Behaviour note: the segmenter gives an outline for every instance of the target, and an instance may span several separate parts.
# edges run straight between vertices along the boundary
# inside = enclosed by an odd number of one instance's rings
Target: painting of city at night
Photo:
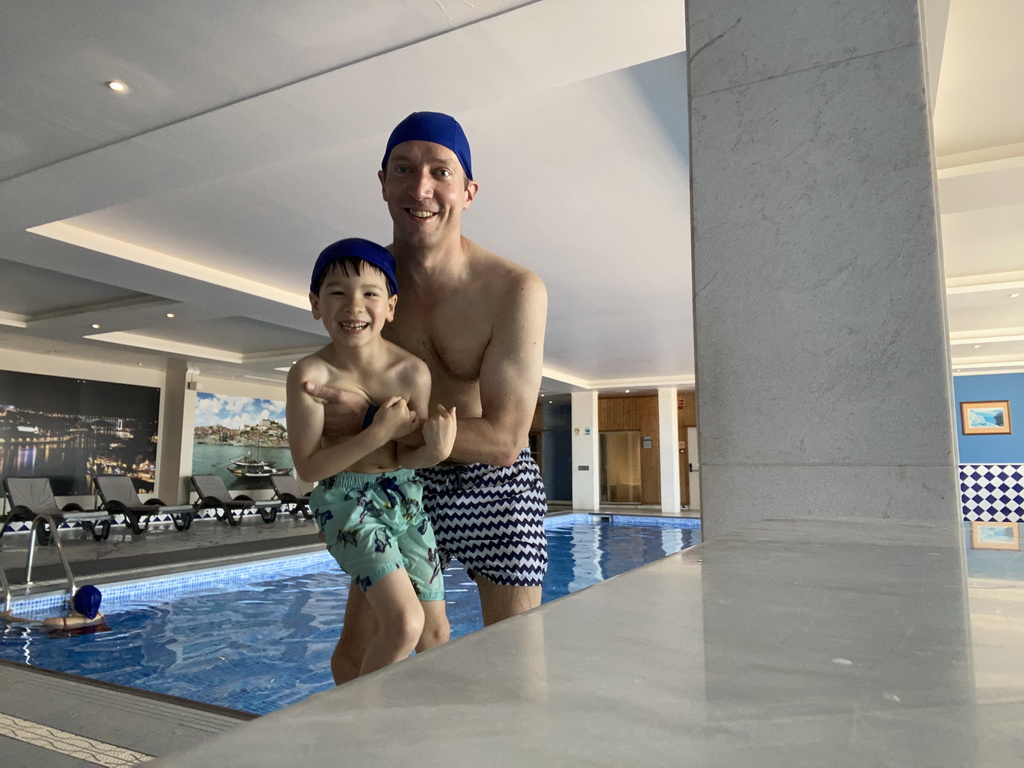
[[[45,477],[50,478],[55,496],[91,495],[91,477],[101,474],[120,474],[132,477],[138,490],[150,491],[154,488],[160,395],[158,388],[0,370],[0,474],[4,477]]]

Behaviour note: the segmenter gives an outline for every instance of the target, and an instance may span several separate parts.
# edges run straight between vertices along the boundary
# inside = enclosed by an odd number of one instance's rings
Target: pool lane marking
[[[129,768],[143,762],[154,760],[153,756],[127,749],[5,714],[0,712],[0,735],[60,753],[107,768]]]

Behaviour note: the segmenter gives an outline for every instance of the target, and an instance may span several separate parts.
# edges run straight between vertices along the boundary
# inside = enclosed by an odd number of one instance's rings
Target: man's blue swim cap
[[[96,617],[100,608],[102,597],[100,590],[94,586],[90,585],[84,585],[75,592],[73,599],[73,607],[76,612],[92,619]]]
[[[472,180],[471,157],[469,142],[460,124],[451,116],[442,113],[425,111],[412,113],[397,125],[390,135],[382,162],[382,170],[386,170],[388,159],[393,149],[401,143],[418,140],[439,144],[448,148],[457,156],[468,179]]]
[[[338,241],[326,247],[319,255],[312,272],[310,288],[311,293],[317,294],[325,274],[332,263],[348,259],[361,260],[372,265],[381,271],[385,276],[390,295],[396,295],[398,291],[395,260],[387,249],[373,242],[360,238],[346,238]]]

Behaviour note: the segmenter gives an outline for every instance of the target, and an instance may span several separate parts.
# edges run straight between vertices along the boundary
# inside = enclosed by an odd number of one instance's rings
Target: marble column
[[[712,538],[760,519],[784,516],[899,518],[958,521],[947,338],[919,4],[908,0],[687,0],[687,19],[696,366],[702,462],[704,536]]]
[[[572,456],[572,497],[574,510],[599,510],[600,498],[599,477],[600,479],[598,423],[598,394],[594,392],[577,392],[571,394]]]
[[[189,368],[185,360],[168,359],[164,386],[162,391],[157,464],[157,476],[156,495],[167,504],[183,504],[189,501],[189,477],[192,473],[193,439],[195,415],[196,392],[189,388]]]
[[[679,444],[680,438],[678,425],[679,413],[677,387],[662,387],[657,389],[658,395],[660,471],[661,512],[679,514],[681,507],[680,475],[679,464]]]

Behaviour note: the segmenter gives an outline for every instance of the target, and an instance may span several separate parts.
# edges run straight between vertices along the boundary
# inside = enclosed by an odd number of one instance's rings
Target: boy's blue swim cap
[[[360,238],[346,238],[338,241],[328,246],[320,253],[312,271],[310,291],[315,294],[319,292],[320,285],[328,268],[335,262],[347,259],[352,259],[364,261],[379,269],[385,275],[390,295],[396,295],[398,291],[394,259],[387,249],[373,242]]]
[[[456,154],[468,179],[472,180],[471,157],[469,142],[460,124],[450,116],[440,112],[413,112],[397,125],[390,135],[382,162],[382,170],[386,170],[388,159],[393,149],[401,143],[418,140],[432,142],[446,147]]]
[[[102,597],[100,590],[94,586],[90,585],[84,585],[75,592],[73,599],[73,607],[76,612],[92,619],[96,617],[100,608]]]

